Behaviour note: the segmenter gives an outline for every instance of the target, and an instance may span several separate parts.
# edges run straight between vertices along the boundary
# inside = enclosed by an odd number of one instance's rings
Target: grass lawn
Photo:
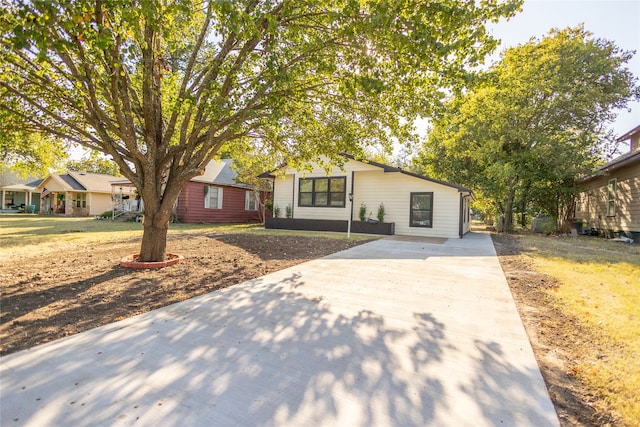
[[[578,320],[588,335],[578,339],[577,346],[581,350],[576,352],[574,374],[604,397],[606,402],[621,418],[626,425],[640,426],[640,247],[593,237],[568,238],[548,237],[536,235],[523,235],[521,243],[534,263],[535,269],[558,279],[561,285],[547,291],[557,308],[566,314]]]
[[[123,222],[107,220],[97,220],[93,218],[80,218],[18,214],[0,215],[0,256],[18,256],[26,251],[32,252],[36,246],[38,251],[44,253],[54,250],[58,250],[66,243],[71,247],[91,243],[95,243],[140,240],[143,232],[143,224],[134,222]],[[232,233],[246,233],[270,235],[296,235],[312,237],[323,237],[339,239],[346,239],[346,233],[315,232],[280,230],[266,230],[259,224],[189,224],[175,223],[169,226],[169,234],[184,234],[209,232]],[[369,240],[376,237],[368,235],[352,235],[350,240]]]

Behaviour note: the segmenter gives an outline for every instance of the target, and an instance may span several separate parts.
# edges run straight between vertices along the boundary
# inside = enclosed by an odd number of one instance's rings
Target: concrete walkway
[[[216,292],[28,350],[0,359],[1,426],[96,426],[101,425],[180,426],[559,426],[557,419],[488,234],[475,234],[441,243],[384,239],[281,271]]]

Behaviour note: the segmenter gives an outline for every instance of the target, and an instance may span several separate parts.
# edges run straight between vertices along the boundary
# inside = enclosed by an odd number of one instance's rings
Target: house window
[[[613,179],[608,181],[608,193],[607,212],[607,216],[615,216],[616,212],[616,190],[617,180]]]
[[[468,223],[469,221],[469,199],[470,198],[466,197],[464,199],[464,223]]]
[[[316,207],[344,207],[346,198],[346,177],[325,177],[321,178],[301,178],[299,182],[299,206]]]
[[[256,211],[258,205],[257,200],[256,193],[252,191],[246,191],[245,196],[245,210],[250,211]]]
[[[410,193],[411,200],[410,221],[410,227],[423,227],[432,228],[433,208],[433,192],[422,192],[418,193]]]
[[[76,208],[86,208],[86,193],[76,193],[75,196],[76,204]]]
[[[223,189],[218,187],[210,186],[205,186],[204,207],[207,209],[222,209],[222,205]]]

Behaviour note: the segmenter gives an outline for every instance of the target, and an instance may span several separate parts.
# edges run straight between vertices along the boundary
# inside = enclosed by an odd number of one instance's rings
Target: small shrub
[[[366,205],[363,203],[361,203],[358,214],[359,220],[364,222],[366,219]]]
[[[286,218],[292,218],[292,208],[291,204],[289,204],[286,206],[286,210],[285,214]]]
[[[280,214],[280,208],[276,205],[275,204],[273,211],[273,217],[275,218],[279,218]]]
[[[385,204],[381,203],[378,208],[377,214],[377,218],[380,223],[384,222],[385,214],[386,214],[384,205]]]
[[[103,219],[108,219],[112,218],[113,214],[114,213],[110,210],[108,211],[106,211],[99,215],[100,218]]]

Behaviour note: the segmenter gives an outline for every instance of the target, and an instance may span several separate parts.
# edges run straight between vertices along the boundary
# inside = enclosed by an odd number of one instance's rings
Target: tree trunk
[[[508,232],[512,231],[513,227],[513,212],[515,193],[515,180],[511,179],[510,181],[508,198],[505,205],[504,220],[504,231]]]
[[[520,224],[522,227],[526,227],[526,213],[527,201],[526,196],[523,196],[521,207],[520,220]]]
[[[169,218],[159,214],[148,216],[145,213],[144,224],[144,228],[140,252],[139,261],[150,262],[155,262],[164,261],[166,257],[167,231],[168,233]]]
[[[573,226],[575,207],[575,199],[572,194],[569,198],[565,195],[559,200],[557,212],[557,223],[558,231],[562,233],[568,233]]]

